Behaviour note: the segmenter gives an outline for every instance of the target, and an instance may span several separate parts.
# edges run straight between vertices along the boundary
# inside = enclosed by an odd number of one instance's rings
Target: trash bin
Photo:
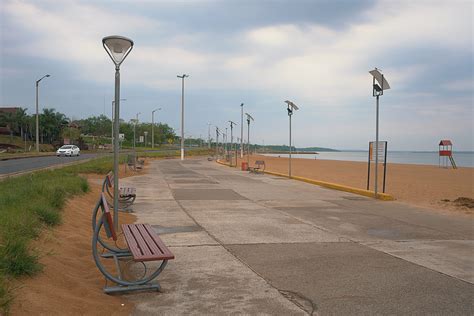
[[[246,162],[242,162],[241,165],[241,170],[244,171],[248,171],[248,163]]]

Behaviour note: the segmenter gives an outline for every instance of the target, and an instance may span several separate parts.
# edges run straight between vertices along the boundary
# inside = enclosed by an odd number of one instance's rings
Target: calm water
[[[390,163],[414,164],[433,165],[438,165],[438,152],[421,152],[389,151],[387,155],[387,162]],[[340,152],[321,152],[317,155],[311,154],[293,154],[292,157],[297,158],[314,159],[318,159],[331,160],[358,161],[367,162],[368,158],[368,151],[342,151]],[[458,167],[474,167],[474,152],[454,152],[453,157]],[[288,154],[266,154],[264,155],[277,157],[279,156],[284,157],[288,157]]]

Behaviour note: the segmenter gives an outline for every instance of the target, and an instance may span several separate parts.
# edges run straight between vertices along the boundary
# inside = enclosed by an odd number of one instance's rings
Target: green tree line
[[[39,115],[39,137],[41,143],[56,144],[61,143],[64,137],[70,139],[75,143],[85,136],[93,136],[99,139],[110,139],[112,135],[112,122],[106,115],[92,116],[87,118],[76,120],[72,120],[64,114],[57,111],[53,108],[45,108]],[[20,136],[22,139],[31,141],[35,140],[36,130],[36,115],[27,115],[27,109],[20,108],[15,113],[0,112],[0,126],[7,126],[10,130],[10,136]],[[126,144],[133,144],[134,128],[137,140],[147,132],[147,142],[151,143],[152,123],[141,123],[135,124],[134,120],[127,122],[120,119],[120,133],[124,134]],[[175,131],[168,125],[164,123],[155,123],[154,129],[154,136],[155,144],[159,144],[168,143],[176,141]]]

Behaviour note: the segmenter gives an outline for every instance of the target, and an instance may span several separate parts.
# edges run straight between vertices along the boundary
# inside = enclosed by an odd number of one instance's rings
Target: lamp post
[[[292,136],[291,119],[294,110],[298,110],[299,109],[293,102],[286,100],[285,103],[287,103],[287,108],[289,119],[289,171],[288,173],[290,179],[291,177],[291,168],[292,140]]]
[[[254,121],[253,117],[250,114],[246,113],[245,114],[247,118],[248,127],[247,148],[247,164],[249,164],[250,152],[250,141],[249,143],[250,135],[250,122],[251,120]]]
[[[219,153],[218,147],[219,141],[219,136],[220,132],[218,127],[216,125],[216,159],[218,159]]]
[[[134,45],[133,41],[125,37],[119,36],[110,36],[102,38],[102,43],[104,48],[115,65],[115,97],[114,142],[114,216],[114,221],[115,229],[118,230],[118,210],[119,202],[118,204],[119,192],[119,123],[120,117],[119,113],[120,101],[120,66],[131,51]]]
[[[379,139],[379,96],[383,95],[384,90],[390,89],[390,86],[386,80],[384,76],[379,69],[375,68],[375,69],[368,72],[373,76],[373,81],[372,85],[373,91],[373,96],[376,97],[376,130],[375,153],[375,179],[374,192],[375,198],[377,198],[378,190],[378,171]]]
[[[39,84],[41,80],[51,76],[48,74],[46,74],[38,80],[36,82],[36,150],[39,154]]]
[[[209,121],[208,126],[208,149],[211,149],[211,141],[210,130],[211,124]]]
[[[137,112],[139,113],[136,113],[136,117],[134,127],[134,135],[133,146],[135,152],[136,149],[136,127],[138,123],[138,117],[140,113],[141,115],[141,112]]]
[[[113,139],[114,139],[114,108],[115,100],[113,100],[112,103],[111,121],[112,124],[111,129],[111,144],[113,148],[114,143]],[[128,99],[120,99],[120,101],[125,101]]]
[[[189,75],[184,74],[180,76],[178,75],[177,77],[182,79],[182,89],[181,116],[181,160],[184,160],[184,79],[187,77],[189,77]]]
[[[157,111],[161,110],[161,108],[158,108],[152,111],[152,148],[154,148],[154,113]]]
[[[233,139],[233,125],[237,125],[236,123],[232,121],[227,121],[230,123],[231,135],[231,146],[230,144],[231,151],[232,153]],[[236,167],[237,165],[237,155],[236,157]],[[235,153],[236,155],[236,152]]]
[[[241,159],[243,159],[243,109],[244,103],[241,103],[241,130],[240,145]]]

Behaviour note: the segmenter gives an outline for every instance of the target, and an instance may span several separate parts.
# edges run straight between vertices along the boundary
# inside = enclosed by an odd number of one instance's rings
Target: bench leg
[[[121,285],[116,286],[104,287],[103,291],[107,294],[121,293],[135,291],[140,291],[153,290],[160,291],[161,287],[160,287],[159,283],[155,282],[156,283],[150,283],[142,285],[138,285],[120,286]]]

